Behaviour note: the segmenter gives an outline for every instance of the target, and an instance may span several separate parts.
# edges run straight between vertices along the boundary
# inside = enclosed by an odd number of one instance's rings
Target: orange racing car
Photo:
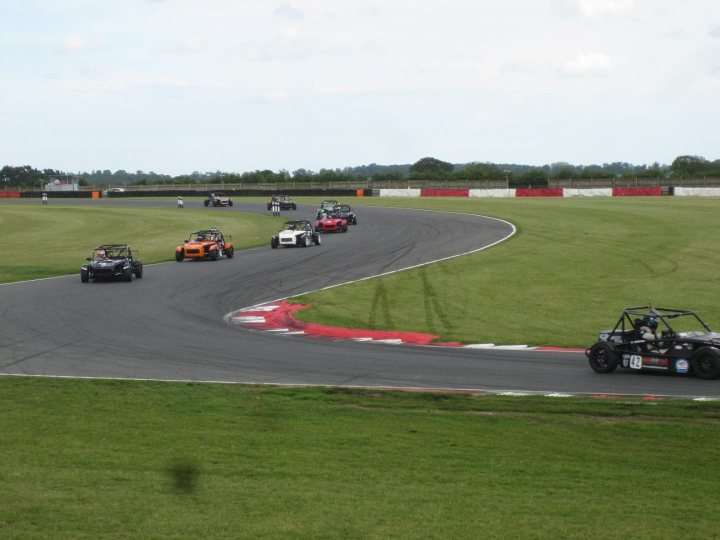
[[[176,247],[175,260],[180,262],[187,258],[190,259],[204,259],[217,260],[221,257],[233,258],[234,254],[234,248],[232,243],[226,240],[221,232],[215,228],[191,233],[188,239],[184,241],[183,245]]]

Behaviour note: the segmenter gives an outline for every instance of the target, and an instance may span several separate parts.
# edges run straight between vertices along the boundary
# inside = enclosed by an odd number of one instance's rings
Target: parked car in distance
[[[81,266],[80,275],[82,283],[86,283],[92,280],[110,280],[121,279],[128,282],[132,281],[133,274],[137,278],[143,278],[143,267],[141,261],[127,244],[105,244],[94,248],[91,256],[86,259],[86,263]]]

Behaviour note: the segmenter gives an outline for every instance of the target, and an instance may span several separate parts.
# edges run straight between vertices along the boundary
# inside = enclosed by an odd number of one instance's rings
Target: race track
[[[144,279],[122,282],[82,284],[78,275],[0,286],[0,374],[67,376],[282,384],[364,386],[553,393],[668,396],[720,398],[720,382],[624,371],[602,376],[591,371],[583,353],[432,348],[322,340],[249,331],[226,323],[223,316],[240,308],[476,250],[505,238],[513,229],[505,222],[476,216],[395,209],[359,207],[357,225],[346,234],[324,235],[322,247],[271,250],[269,246],[238,252],[232,261],[168,263],[146,266]],[[207,209],[207,213],[244,211],[266,213],[265,203],[241,203],[231,208]],[[311,218],[314,206],[300,205],[297,211],[283,215]],[[85,201],[80,204],[163,204],[139,201]]]

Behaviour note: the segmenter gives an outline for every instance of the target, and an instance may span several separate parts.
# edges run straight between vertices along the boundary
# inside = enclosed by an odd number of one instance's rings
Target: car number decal
[[[632,369],[641,369],[643,363],[642,356],[638,355],[631,355],[629,359],[629,368]]]

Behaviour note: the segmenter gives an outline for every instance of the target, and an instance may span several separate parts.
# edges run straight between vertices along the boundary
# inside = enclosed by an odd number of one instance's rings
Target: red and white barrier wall
[[[378,195],[382,197],[477,197],[481,198],[496,197],[507,197],[511,198],[524,197],[600,197],[657,196],[663,195],[663,187],[616,187],[612,188],[539,188],[475,189],[437,189],[433,188],[413,189],[378,189]],[[720,196],[720,188],[698,188],[674,187],[671,193],[675,196]]]
[[[720,188],[703,188],[681,187],[674,187],[674,196],[720,196]]]

